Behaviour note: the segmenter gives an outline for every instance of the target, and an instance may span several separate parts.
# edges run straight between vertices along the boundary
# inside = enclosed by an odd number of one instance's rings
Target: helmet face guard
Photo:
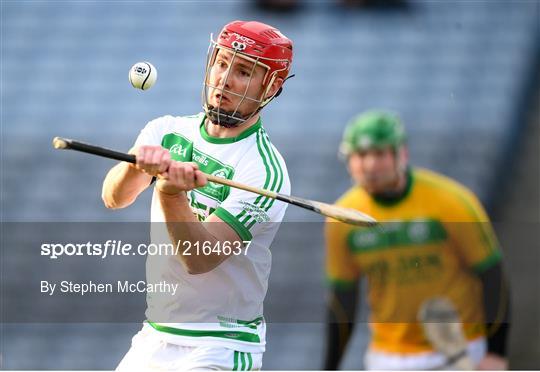
[[[270,97],[268,94],[277,78],[286,79],[292,59],[292,43],[275,29],[261,23],[235,21],[225,26],[216,41],[211,37],[207,57],[206,69],[202,94],[202,104],[209,120],[214,124],[229,128],[239,126],[252,118],[279,93],[280,87]],[[239,58],[251,64],[246,86],[240,91],[233,91],[227,88],[230,77],[230,72]],[[221,50],[228,53],[229,58],[227,70],[219,85],[211,81],[212,70],[216,61],[216,57]],[[248,92],[254,84],[261,84],[252,80],[257,66],[264,68],[264,77],[257,97],[248,96]],[[261,31],[266,33],[273,32],[273,37],[280,41],[285,40],[291,44],[289,49],[260,37],[257,41],[250,37],[257,37]],[[228,97],[235,97],[239,98],[238,102],[232,110],[224,110],[221,106],[224,92]],[[241,112],[241,107],[245,102],[254,103],[254,108],[247,112]],[[219,102],[215,105],[210,103],[210,95],[216,92],[220,94]],[[235,31],[242,31],[249,35],[245,36]],[[285,58],[270,58],[273,56],[282,56]]]

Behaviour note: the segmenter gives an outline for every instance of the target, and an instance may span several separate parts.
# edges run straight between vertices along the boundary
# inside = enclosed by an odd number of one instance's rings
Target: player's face
[[[348,168],[352,178],[356,183],[364,188],[368,193],[373,194],[385,193],[393,191],[397,186],[399,182],[400,172],[403,167],[402,165],[405,160],[405,153],[400,149],[397,153],[390,147],[379,149],[372,149],[355,152],[348,157]]]
[[[208,103],[225,111],[231,112],[237,110],[240,114],[245,115],[255,111],[259,106],[263,88],[262,84],[266,71],[264,67],[257,65],[254,68],[254,63],[243,58],[238,53],[233,59],[233,53],[223,49],[220,49],[210,70],[208,84],[216,88],[210,88],[208,94]],[[246,99],[241,99],[245,95]]]

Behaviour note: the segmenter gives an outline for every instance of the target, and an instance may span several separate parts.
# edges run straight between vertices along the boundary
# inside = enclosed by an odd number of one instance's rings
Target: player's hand
[[[142,146],[133,149],[129,152],[136,155],[136,161],[135,168],[148,174],[156,177],[158,174],[162,174],[167,171],[171,163],[171,158],[168,150],[160,146]]]
[[[166,194],[173,195],[206,185],[208,181],[204,173],[199,170],[197,164],[189,162],[185,162],[171,161],[167,171],[161,175],[165,178],[159,179],[155,187],[161,192]]]
[[[498,355],[492,353],[488,353],[480,362],[477,367],[477,370],[508,370],[508,360]]]

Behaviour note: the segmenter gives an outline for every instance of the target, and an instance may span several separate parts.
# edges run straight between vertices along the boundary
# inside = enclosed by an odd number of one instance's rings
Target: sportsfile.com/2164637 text
[[[41,256],[47,256],[51,259],[57,259],[63,256],[91,256],[103,259],[110,256],[151,255],[204,255],[208,256],[213,254],[222,255],[247,255],[251,241],[219,241],[215,242],[207,241],[183,241],[179,240],[177,244],[167,243],[142,243],[135,245],[128,243],[124,243],[120,240],[108,240],[104,243],[93,243],[89,241],[85,243],[45,243],[41,244]]]

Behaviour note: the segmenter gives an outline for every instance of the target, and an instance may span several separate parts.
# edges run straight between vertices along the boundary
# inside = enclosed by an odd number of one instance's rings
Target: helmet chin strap
[[[227,128],[232,128],[237,127],[242,124],[246,120],[233,111],[228,111],[217,109],[213,106],[209,105],[206,111],[208,118],[212,124]]]
[[[262,107],[260,107],[252,113],[246,115],[242,115],[236,111],[226,111],[222,109],[217,109],[212,105],[208,105],[206,112],[208,118],[212,124],[220,126],[226,128],[235,128],[245,124],[249,119],[259,112]]]

